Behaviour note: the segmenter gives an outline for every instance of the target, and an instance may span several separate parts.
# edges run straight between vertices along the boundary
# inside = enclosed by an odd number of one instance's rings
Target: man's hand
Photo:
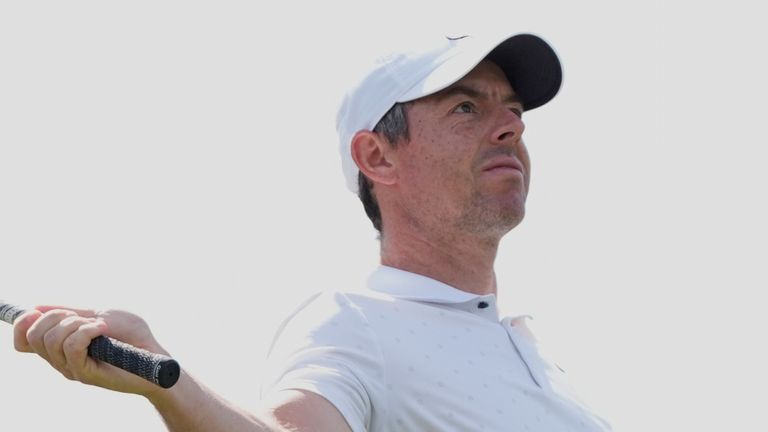
[[[154,338],[147,324],[139,317],[127,312],[114,310],[98,311],[51,306],[40,306],[20,316],[14,324],[14,343],[17,351],[36,353],[62,374],[69,379],[121,392],[139,394],[149,397],[161,388],[141,378],[105,363],[94,360],[87,355],[87,349],[92,339],[104,335],[156,353],[167,354]]]

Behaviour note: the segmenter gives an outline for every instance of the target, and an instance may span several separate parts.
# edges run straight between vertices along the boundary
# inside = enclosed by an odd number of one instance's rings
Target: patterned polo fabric
[[[417,431],[574,431],[595,432],[612,430],[608,424],[589,410],[578,398],[566,382],[563,371],[543,357],[525,324],[525,317],[499,317],[495,296],[470,294],[429,278],[382,265],[369,279],[367,290],[360,292],[325,292],[314,295],[283,323],[271,347],[262,396],[285,389],[301,389],[322,395],[338,409],[354,432]]]

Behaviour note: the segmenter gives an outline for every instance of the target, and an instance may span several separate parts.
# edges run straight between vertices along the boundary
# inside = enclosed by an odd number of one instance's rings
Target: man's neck
[[[388,232],[381,237],[381,264],[429,277],[466,292],[483,295],[496,293],[496,280],[493,266],[498,247],[498,240],[478,240],[476,236],[446,235],[426,234],[422,232],[415,235],[411,232],[398,231]]]

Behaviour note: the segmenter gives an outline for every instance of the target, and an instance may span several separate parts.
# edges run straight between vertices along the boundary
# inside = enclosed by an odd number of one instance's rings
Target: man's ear
[[[389,143],[381,136],[373,132],[365,130],[361,130],[356,133],[352,139],[351,146],[351,154],[360,171],[367,177],[374,182],[389,185],[394,184],[396,179],[395,171],[395,167],[391,160],[390,154],[393,150]]]

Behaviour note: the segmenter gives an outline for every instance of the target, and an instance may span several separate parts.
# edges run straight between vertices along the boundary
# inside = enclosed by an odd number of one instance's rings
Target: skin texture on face
[[[461,80],[442,91],[413,102],[407,111],[411,140],[397,147],[391,155],[397,170],[394,201],[404,219],[416,229],[461,236],[466,234],[497,243],[503,235],[520,223],[524,215],[530,172],[530,160],[522,138],[524,126],[521,118],[523,107],[500,68],[492,62],[483,61]]]

